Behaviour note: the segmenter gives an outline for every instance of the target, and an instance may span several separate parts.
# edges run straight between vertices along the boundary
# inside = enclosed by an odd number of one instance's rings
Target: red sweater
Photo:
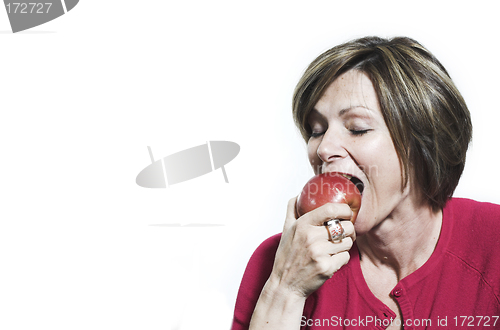
[[[454,198],[448,202],[443,211],[443,225],[436,249],[426,263],[413,273],[401,280],[390,292],[399,305],[405,329],[443,329],[467,327],[469,329],[485,328],[490,329],[500,329],[500,205],[481,203],[466,199]],[[355,243],[350,251],[351,257],[349,263],[340,269],[315,292],[307,298],[301,322],[301,329],[385,329],[396,315],[370,291],[361,272],[358,249]],[[264,241],[253,254],[248,264],[241,283],[236,303],[232,330],[248,329],[251,317],[260,293],[271,272],[281,233]]]

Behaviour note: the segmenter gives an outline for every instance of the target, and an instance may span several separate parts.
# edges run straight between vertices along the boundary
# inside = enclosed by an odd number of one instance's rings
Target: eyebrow
[[[353,105],[355,106],[350,106],[342,109],[338,112],[338,116],[341,117],[343,116],[351,110],[355,109],[356,108],[361,108],[365,109],[369,111],[372,111],[372,109],[362,105]],[[319,112],[316,108],[311,109],[311,113],[315,112],[314,113],[324,118],[325,116]]]

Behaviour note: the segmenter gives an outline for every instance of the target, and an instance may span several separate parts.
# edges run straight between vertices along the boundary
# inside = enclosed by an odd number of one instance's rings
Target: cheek
[[[373,183],[375,190],[378,195],[382,195],[386,198],[395,192],[399,192],[401,187],[401,169],[398,157],[392,141],[384,141],[384,143],[380,143],[377,147],[373,146],[371,150],[371,159],[367,161],[370,164],[367,175]]]
[[[319,146],[319,142],[315,141],[313,142],[309,141],[307,145],[308,158],[311,165],[313,169],[315,174],[319,174],[320,168],[322,164],[322,162],[317,153],[317,150]]]

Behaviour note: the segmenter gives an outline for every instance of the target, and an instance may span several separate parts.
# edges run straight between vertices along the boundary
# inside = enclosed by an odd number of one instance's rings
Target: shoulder
[[[500,205],[460,198],[454,198],[449,201],[444,209],[444,221],[452,222],[448,228],[452,228],[449,238],[447,253],[455,258],[470,270],[481,276],[484,281],[492,288],[496,296],[500,298],[500,254],[497,252],[500,251]]]
[[[473,200],[461,198],[452,198],[446,205],[443,211],[444,220],[451,222],[452,233],[451,242],[461,241],[460,245],[463,247],[466,242],[477,248],[488,248],[484,245],[495,245],[500,247],[500,205],[484,202],[478,202]]]
[[[443,216],[447,219],[453,222],[452,228],[454,232],[460,231],[467,236],[478,239],[477,235],[481,235],[482,239],[490,238],[497,242],[500,226],[500,205],[484,202],[480,202],[469,199],[461,198],[452,198],[446,205],[443,211]]]
[[[479,202],[474,200],[463,198],[453,198],[445,205],[445,210],[451,210],[454,216],[460,218],[464,218],[464,217],[477,219],[479,221],[486,217],[500,222],[500,205],[495,204],[486,202]]]
[[[281,233],[270,237],[261,243],[253,253],[248,263],[241,282],[236,301],[234,314],[233,325],[232,329],[248,329],[251,317],[257,301],[264,286],[272,271],[275,256],[281,237]]]
[[[281,233],[272,236],[262,242],[257,248],[252,255],[247,265],[243,279],[247,280],[251,279],[256,281],[263,285],[268,278],[272,270],[273,265],[275,256],[282,235]]]
[[[281,239],[282,234],[280,233],[279,233],[268,238],[261,243],[257,248],[250,259],[267,259],[272,258],[273,260]]]
[[[272,236],[263,241],[256,249],[253,253],[247,265],[244,276],[243,280],[249,280],[249,278],[255,279],[263,285],[268,278],[272,270],[274,262],[275,255],[281,239],[281,233]]]

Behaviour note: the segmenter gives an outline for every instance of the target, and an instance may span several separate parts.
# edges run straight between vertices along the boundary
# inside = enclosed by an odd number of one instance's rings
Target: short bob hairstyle
[[[307,117],[327,88],[337,77],[349,70],[358,70],[365,73],[370,77],[378,97],[385,122],[389,130],[398,155],[402,171],[402,189],[406,187],[410,178],[421,189],[423,194],[434,210],[442,209],[455,190],[465,165],[466,152],[472,136],[472,125],[469,111],[462,97],[444,67],[429,51],[416,41],[405,37],[386,39],[375,37],[365,37],[339,45],[325,52],[315,59],[306,70],[295,89],[293,99],[293,114],[295,122],[307,143],[311,135],[311,129],[308,124]]]

